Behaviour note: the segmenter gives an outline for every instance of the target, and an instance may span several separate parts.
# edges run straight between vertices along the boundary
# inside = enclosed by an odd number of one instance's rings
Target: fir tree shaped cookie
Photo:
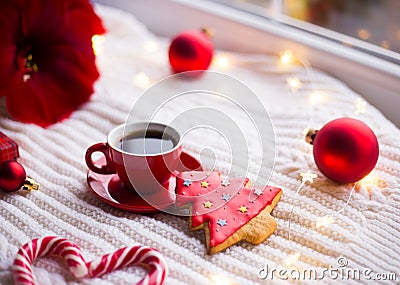
[[[279,188],[268,186],[261,188],[250,188],[250,184],[248,178],[242,179],[235,178],[229,179],[224,178],[217,172],[213,172],[209,173],[201,171],[181,172],[177,178],[178,206],[189,206],[191,210],[190,225],[190,230],[195,230],[204,229],[206,236],[206,244],[208,253],[213,254],[223,250],[232,245],[244,240],[255,245],[261,243],[275,231],[276,227],[276,223],[274,218],[269,214],[273,209],[279,200],[282,192]]]

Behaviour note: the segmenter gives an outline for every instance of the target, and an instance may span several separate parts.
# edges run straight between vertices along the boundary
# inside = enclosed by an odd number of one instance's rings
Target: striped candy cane
[[[18,252],[13,264],[13,270],[14,280],[16,285],[35,285],[35,280],[32,269],[32,263],[39,257],[50,255],[57,255],[63,257],[66,261],[72,274],[77,278],[90,277],[97,277],[127,265],[145,265],[149,272],[137,285],[161,285],[165,279],[168,271],[166,262],[163,256],[156,250],[148,247],[140,246],[133,246],[120,249],[113,253],[107,254],[102,257],[97,261],[86,262],[79,247],[74,243],[64,238],[53,236],[47,237],[34,239],[22,246]]]
[[[162,284],[167,274],[167,265],[163,256],[157,251],[149,247],[137,246],[133,246],[120,249],[113,253],[105,255],[98,261],[92,261],[88,263],[88,275],[91,277],[97,277],[129,264],[139,264],[146,265],[149,272],[138,284]]]

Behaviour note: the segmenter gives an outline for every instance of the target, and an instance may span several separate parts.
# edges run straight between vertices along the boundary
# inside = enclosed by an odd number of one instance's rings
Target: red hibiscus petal
[[[21,6],[21,0],[17,0],[13,1],[1,1],[0,8],[0,27],[1,35],[0,46],[0,50],[11,45],[16,45],[20,38],[20,17],[19,10]]]
[[[44,60],[38,55],[40,66],[38,72],[31,74],[31,78],[25,83],[18,84],[21,86],[12,96],[7,96],[6,103],[10,114],[17,120],[28,123],[34,123],[46,127],[63,119],[69,116],[71,112],[89,99],[93,91],[93,83],[99,76],[94,62],[94,58],[78,49],[73,48],[67,45],[63,45],[50,48],[46,50],[46,59]]]
[[[6,104],[11,116],[20,121],[26,123],[34,123],[43,127],[47,127],[68,117],[79,105],[75,103],[73,99],[80,98],[80,100],[87,98],[81,96],[77,97],[67,97],[68,93],[63,90],[47,75],[42,75],[30,80],[24,85],[20,85],[17,89],[16,96],[10,96],[6,97]],[[27,96],[19,96],[19,94],[24,94]],[[87,91],[86,94],[91,95]]]
[[[14,80],[16,80],[16,75],[17,67],[15,61],[15,55],[17,52],[17,47],[14,45],[9,45],[9,46],[2,48],[0,48],[0,97],[6,96],[8,87],[13,84]]]
[[[84,0],[70,0],[67,8],[69,12],[69,29],[71,33],[77,36],[79,35],[85,38],[91,38],[95,34],[102,34],[106,32],[105,28],[103,27],[101,19],[98,16],[93,9],[92,5],[88,1]],[[76,37],[69,37],[69,39],[76,39]],[[83,25],[86,29],[81,29]]]
[[[102,25],[101,20],[94,12],[92,7],[88,0],[15,0],[13,5],[4,1],[0,2],[0,11],[9,11],[7,18],[4,13],[0,13],[0,27],[6,27],[7,43],[0,44],[0,96],[6,96],[6,103],[9,113],[17,120],[28,123],[34,123],[41,126],[46,127],[67,117],[78,107],[89,99],[93,91],[93,84],[99,75],[95,63],[95,58],[92,48],[91,37],[95,34],[100,34],[105,31]],[[27,64],[28,54],[33,55]]]
[[[24,0],[21,8],[22,30],[23,35],[26,41],[30,42],[32,44],[40,44],[58,41],[58,40],[62,39],[66,31],[68,23],[67,19],[68,15],[66,12],[66,1],[56,0],[57,1],[51,0]]]
[[[19,9],[21,5],[21,0],[14,1],[2,1],[0,5],[0,29],[1,33],[0,48],[0,97],[7,95],[4,88],[8,88],[8,84],[12,84],[13,78],[15,75],[16,68],[15,61],[15,56],[17,52],[17,44],[20,39],[20,20]]]

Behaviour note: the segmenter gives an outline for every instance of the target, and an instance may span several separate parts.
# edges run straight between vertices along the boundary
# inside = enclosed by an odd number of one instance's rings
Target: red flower
[[[94,12],[90,3],[86,0],[13,0],[0,2],[0,97],[5,96],[7,109],[14,118],[22,122],[31,123],[46,127],[69,116],[77,107],[88,100],[93,92],[93,83],[99,76],[95,63],[95,57],[92,47],[91,37],[95,34],[101,34],[105,32],[100,19]]]

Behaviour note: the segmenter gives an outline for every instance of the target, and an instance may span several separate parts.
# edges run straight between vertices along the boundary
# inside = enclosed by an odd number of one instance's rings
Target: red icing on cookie
[[[234,178],[230,179],[225,179],[217,172],[211,172],[208,176],[206,172],[200,172],[195,171],[180,173],[177,179],[177,192],[178,196],[177,203],[180,207],[186,204],[192,204],[191,228],[197,228],[207,221],[210,234],[210,246],[215,246],[221,244],[230,236],[256,216],[268,205],[272,202],[274,198],[281,190],[279,188],[267,186],[263,188],[256,188],[254,189],[245,187],[249,180],[247,178],[243,179]],[[202,187],[202,182],[208,182],[208,188]]]

